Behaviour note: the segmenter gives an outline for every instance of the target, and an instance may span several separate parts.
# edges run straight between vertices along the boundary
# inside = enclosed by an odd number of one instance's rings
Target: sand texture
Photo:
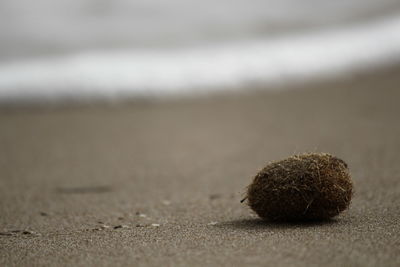
[[[400,266],[400,70],[392,69],[379,74],[358,76],[341,82],[321,82],[289,90],[150,103],[142,102],[112,106],[103,105],[49,109],[40,108],[0,109],[0,266],[89,266],[307,266]],[[350,208],[333,220],[322,223],[275,223],[262,221],[245,205],[240,203],[252,178],[269,161],[283,159],[295,153],[326,151],[346,161],[353,177],[355,193]]]

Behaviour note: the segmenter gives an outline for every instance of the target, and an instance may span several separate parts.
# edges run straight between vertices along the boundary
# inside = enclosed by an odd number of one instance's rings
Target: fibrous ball
[[[337,215],[349,206],[353,191],[353,186],[347,164],[342,160],[329,154],[323,153],[305,153],[307,154],[295,155],[283,160],[270,163],[257,174],[247,190],[247,198],[248,204],[260,217],[270,220],[288,221],[309,220],[321,220],[330,218]]]

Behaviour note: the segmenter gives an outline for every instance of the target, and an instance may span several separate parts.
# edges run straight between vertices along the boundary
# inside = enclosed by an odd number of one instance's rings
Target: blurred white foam
[[[93,99],[113,99],[121,97],[144,97],[192,94],[234,89],[250,83],[275,84],[310,78],[344,74],[362,68],[368,68],[384,64],[389,64],[400,61],[400,15],[365,24],[293,35],[271,39],[265,39],[221,45],[190,48],[182,50],[175,49],[143,50],[83,53],[53,58],[44,58],[28,61],[12,62],[0,64],[0,102],[37,101],[53,101]]]

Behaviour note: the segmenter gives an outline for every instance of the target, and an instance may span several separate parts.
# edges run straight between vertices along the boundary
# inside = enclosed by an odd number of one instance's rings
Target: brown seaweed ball
[[[256,175],[253,181],[248,187],[247,196],[248,205],[262,218],[270,220],[288,221],[311,220],[321,220],[330,218],[337,215],[349,206],[353,190],[353,186],[347,165],[344,161],[327,153],[305,153],[307,154],[296,155],[283,160],[270,163]]]

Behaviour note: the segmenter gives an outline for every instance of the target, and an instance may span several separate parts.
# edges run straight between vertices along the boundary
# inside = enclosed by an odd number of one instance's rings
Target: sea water
[[[156,0],[112,1],[90,0],[61,1],[41,0],[36,1],[4,0],[0,2],[0,102],[37,102],[103,99],[117,99],[192,95],[233,90],[249,90],[256,84],[266,88],[276,88],[279,84],[331,76],[344,75],[362,69],[377,68],[400,61],[400,3],[390,0],[378,1],[354,0],[350,1],[300,0],[236,1],[221,0],[215,1],[174,0],[166,1]]]

